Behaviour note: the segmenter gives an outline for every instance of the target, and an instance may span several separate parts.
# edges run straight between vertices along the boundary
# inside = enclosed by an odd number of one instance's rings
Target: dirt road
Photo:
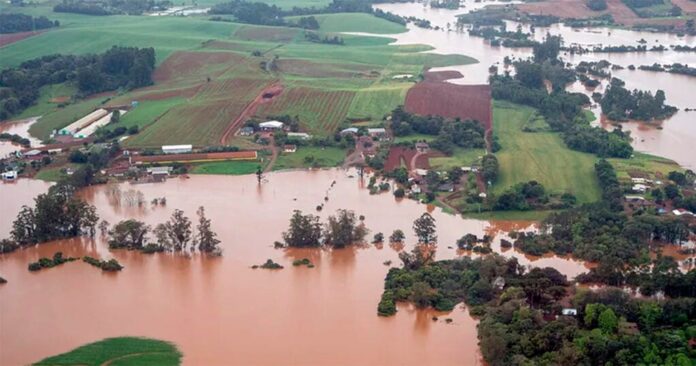
[[[223,134],[220,140],[221,144],[225,145],[238,129],[242,127],[243,123],[252,116],[254,115],[259,105],[270,102],[283,91],[283,86],[279,81],[275,81],[260,92],[255,99],[250,102],[244,109],[237,118],[232,121]]]

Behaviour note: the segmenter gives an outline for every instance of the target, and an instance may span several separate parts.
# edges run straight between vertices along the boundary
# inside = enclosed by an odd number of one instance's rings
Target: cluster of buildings
[[[54,131],[53,137],[66,136],[79,139],[83,139],[88,137],[95,133],[100,127],[103,127],[109,124],[114,116],[114,113],[118,112],[121,116],[127,113],[127,109],[121,109],[115,108],[113,109],[99,108],[58,131]]]

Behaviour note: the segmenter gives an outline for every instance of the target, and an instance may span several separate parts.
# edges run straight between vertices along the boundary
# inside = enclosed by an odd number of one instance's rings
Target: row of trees
[[[61,24],[57,21],[52,21],[45,17],[46,16],[34,17],[29,15],[17,13],[2,13],[0,16],[0,33],[4,34],[7,33],[12,33],[34,31],[56,27],[57,27]]]
[[[361,220],[351,211],[342,209],[337,211],[336,215],[329,216],[328,221],[322,229],[319,217],[311,214],[304,215],[301,211],[295,210],[290,220],[290,225],[287,231],[283,233],[283,238],[286,246],[291,247],[317,247],[324,243],[333,247],[339,248],[362,242],[368,232]]]
[[[24,62],[17,67],[5,69],[0,72],[0,119],[6,119],[32,105],[38,98],[41,87],[48,85],[69,82],[75,83],[79,90],[78,97],[110,90],[115,90],[121,88],[130,89],[153,84],[151,76],[155,65],[155,56],[153,48],[114,47],[102,54],[94,55],[55,55],[45,56]]]
[[[153,0],[68,0],[64,0],[60,3],[55,5],[53,9],[54,12],[62,12],[101,16],[121,14],[136,15],[140,15],[146,12],[156,10],[165,10],[172,5],[172,1],[166,0],[159,1]]]
[[[11,236],[9,240],[4,240],[2,246],[2,252],[11,251],[21,246],[26,246],[53,240],[79,236],[85,234],[94,235],[95,227],[99,219],[95,207],[74,196],[75,190],[73,186],[61,183],[51,187],[47,193],[38,195],[35,199],[34,207],[23,205],[12,225]]]
[[[206,217],[204,208],[202,206],[197,210],[198,224],[194,233],[192,221],[180,210],[175,210],[167,222],[158,224],[154,229],[143,222],[133,219],[123,220],[116,224],[108,233],[109,237],[108,242],[110,248],[115,249],[141,250],[147,252],[157,252],[162,251],[179,252],[188,250],[193,251],[197,249],[202,252],[216,254],[222,254],[218,246],[220,242],[217,238],[217,234],[211,229],[211,220]],[[155,243],[149,243],[149,233],[154,233]]]

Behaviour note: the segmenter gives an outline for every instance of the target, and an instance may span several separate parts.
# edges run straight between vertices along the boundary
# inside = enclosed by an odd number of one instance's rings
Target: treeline
[[[654,95],[649,91],[634,90],[630,91],[625,88],[625,84],[621,79],[613,78],[605,93],[599,102],[603,112],[608,118],[618,121],[624,121],[629,119],[642,120],[646,121],[648,120],[668,118],[679,110],[675,107],[665,104],[665,92],[659,89]]]
[[[175,210],[167,222],[159,224],[153,229],[143,222],[133,219],[124,220],[114,225],[112,229],[108,231],[108,243],[110,249],[120,249],[137,250],[147,253],[161,252],[165,251],[174,252],[193,251],[197,250],[215,255],[221,255],[222,251],[218,246],[220,242],[216,233],[212,231],[211,220],[206,217],[204,208],[202,206],[197,210],[198,222],[194,233],[192,221],[180,210]],[[155,234],[155,242],[149,242],[149,233]],[[107,229],[108,223],[103,223],[103,230]]]
[[[315,32],[305,32],[304,35],[306,40],[310,42],[317,43],[325,44],[340,45],[344,45],[344,38],[337,36],[329,37],[331,36],[324,36],[323,38]]]
[[[651,65],[643,65],[638,67],[638,69],[648,71],[667,72],[676,74],[680,74],[690,76],[696,76],[696,68],[683,64],[678,63],[674,63],[670,65],[661,65],[657,63]]]
[[[61,24],[57,21],[52,21],[45,17],[46,16],[34,17],[29,15],[17,13],[2,13],[0,16],[0,33],[4,34],[7,33],[12,33],[32,31],[57,27]]]
[[[0,119],[5,119],[20,112],[35,103],[39,96],[41,87],[48,85],[69,82],[74,83],[78,89],[78,96],[84,96],[105,91],[115,90],[121,88],[130,89],[153,84],[151,76],[155,66],[155,56],[153,48],[139,48],[114,46],[103,54],[73,55],[55,55],[45,56],[24,62],[15,68],[4,69],[0,73]]]
[[[4,133],[0,133],[0,140],[10,141],[17,144],[21,145],[25,147],[29,147],[31,142],[30,140],[21,136],[16,134],[12,134],[3,132]]]
[[[498,211],[503,211],[514,210],[519,211],[553,209],[563,209],[571,207],[575,204],[577,200],[575,196],[570,193],[564,193],[559,196],[548,193],[545,189],[543,185],[535,181],[528,181],[530,182],[521,183],[514,185],[499,195],[495,196],[489,197],[489,201],[491,201],[491,209]]]
[[[430,146],[442,152],[447,155],[451,155],[454,151],[455,147],[468,148],[485,148],[485,128],[477,121],[471,120],[449,119],[439,116],[422,116],[409,113],[404,110],[403,106],[399,106],[391,112],[391,127],[395,136],[408,136],[412,134],[421,134],[437,136],[437,138],[430,143]]]
[[[288,230],[283,233],[283,237],[284,243],[276,242],[276,247],[318,247],[324,244],[336,248],[340,248],[364,242],[365,237],[368,232],[362,221],[365,218],[356,216],[354,212],[349,210],[340,209],[333,215],[329,216],[326,224],[322,227],[318,216],[310,214],[303,214],[300,210],[295,210],[290,220],[290,224]]]
[[[67,238],[88,234],[93,235],[98,219],[95,207],[74,196],[75,188],[67,184],[58,184],[51,187],[47,193],[39,195],[35,198],[34,207],[22,206],[13,223],[10,238],[3,240],[0,246],[0,252],[9,252],[23,246],[28,246],[52,240]]]
[[[53,9],[54,12],[60,12],[102,16],[122,14],[135,15],[140,15],[146,12],[157,10],[165,10],[173,4],[168,0],[158,1],[150,0],[64,0],[60,3],[55,5]]]

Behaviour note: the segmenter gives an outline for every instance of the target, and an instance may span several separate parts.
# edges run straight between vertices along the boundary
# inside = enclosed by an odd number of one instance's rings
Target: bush
[[[403,188],[397,188],[393,193],[396,198],[403,198],[405,196],[405,192]]]
[[[310,267],[314,267],[314,266],[311,261],[307,258],[301,258],[303,259],[298,259],[293,261],[293,266],[300,266],[304,265]]]
[[[258,267],[265,269],[283,269],[284,267],[270,259],[266,259],[268,260],[263,264],[259,266],[255,266],[251,268],[257,267],[255,268],[259,268]]]
[[[390,316],[395,315],[397,311],[395,303],[393,293],[388,290],[383,293],[380,301],[378,305],[378,316]]]

